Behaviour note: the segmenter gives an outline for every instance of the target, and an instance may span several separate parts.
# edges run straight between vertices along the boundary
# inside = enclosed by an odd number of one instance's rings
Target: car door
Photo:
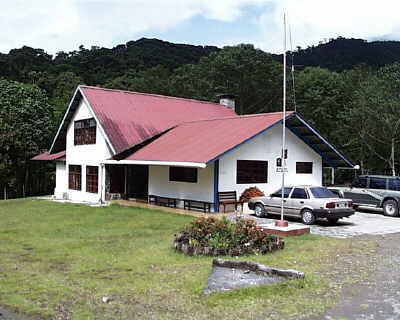
[[[301,209],[302,209],[305,203],[309,197],[307,192],[305,188],[299,187],[295,187],[292,192],[289,199],[288,198],[287,204],[288,210],[287,208],[287,213],[291,215],[300,216]]]
[[[382,177],[370,177],[369,179],[368,188],[364,189],[363,192],[363,196],[364,206],[375,207],[379,207],[380,203],[383,198],[387,188],[387,179]]]
[[[265,207],[266,207],[267,212],[274,213],[280,213],[281,211],[281,206],[282,196],[281,189],[276,192],[270,195],[270,197],[267,202]],[[285,187],[284,190],[284,210],[286,213],[287,209],[287,200],[289,196],[292,189],[293,188]]]
[[[380,204],[379,196],[368,190],[368,182],[367,177],[358,177],[353,183],[351,188],[344,190],[343,194],[344,198],[351,199],[355,205],[363,207],[375,207]]]

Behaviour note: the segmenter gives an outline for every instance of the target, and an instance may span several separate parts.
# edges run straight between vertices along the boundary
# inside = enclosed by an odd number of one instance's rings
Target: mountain
[[[400,41],[373,41],[369,42],[362,39],[349,39],[340,37],[336,39],[332,39],[328,42],[320,44],[316,46],[312,46],[305,49],[298,48],[294,53],[294,64],[300,67],[313,66],[317,66],[334,71],[341,71],[352,68],[357,65],[364,64],[375,67],[378,67],[400,61]],[[274,59],[278,61],[282,61],[282,55],[273,55]]]
[[[108,80],[123,74],[128,70],[141,71],[159,65],[171,70],[185,64],[193,64],[198,63],[202,56],[207,56],[211,53],[220,50],[216,47],[212,46],[198,46],[183,44],[176,44],[156,39],[151,39],[143,38],[136,41],[130,41],[125,44],[121,44],[111,48],[98,47],[92,46],[89,50],[80,45],[79,50],[68,52],[58,52],[54,57],[48,54],[42,49],[36,49],[25,46],[21,48],[12,50],[7,54],[0,54],[0,79],[1,77],[29,83],[32,77],[32,72],[45,72],[49,74],[58,74],[62,72],[72,72],[79,77],[86,83],[91,84],[103,84]]]

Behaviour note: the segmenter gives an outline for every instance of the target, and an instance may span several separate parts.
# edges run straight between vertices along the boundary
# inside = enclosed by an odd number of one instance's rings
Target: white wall
[[[101,195],[101,185],[100,163],[112,156],[111,151],[97,123],[96,140],[96,144],[86,145],[74,145],[74,121],[91,118],[94,116],[89,108],[82,99],[67,129],[66,144],[66,174],[68,177],[68,165],[82,165],[82,187],[81,191],[73,190],[68,189],[68,179],[66,179],[66,186],[68,190],[68,197],[70,200],[92,202],[99,202]],[[98,193],[90,193],[86,192],[86,166],[99,166],[99,179]]]
[[[56,184],[54,192],[54,195],[56,199],[63,199],[63,195],[68,191],[68,182],[66,169],[66,165],[64,161],[57,161],[56,164]]]
[[[281,142],[282,126],[278,125],[228,153],[219,160],[219,192],[237,190],[238,198],[245,189],[252,186],[256,186],[266,194],[270,194],[281,187],[281,173],[276,173],[276,159],[281,155]],[[322,160],[319,155],[290,131],[286,128],[286,147],[288,150],[288,157],[287,162],[288,172],[285,176],[285,185],[303,184],[322,185]],[[236,184],[236,166],[237,160],[261,160],[268,161],[268,183],[264,184]],[[303,162],[313,162],[313,174],[296,174],[296,161]]]
[[[198,182],[196,183],[181,182],[169,181],[169,166],[155,166],[151,165],[149,168],[149,194],[152,194],[161,196],[178,198],[185,199],[183,198],[210,202],[214,202],[214,165],[207,166],[205,169],[198,168]]]

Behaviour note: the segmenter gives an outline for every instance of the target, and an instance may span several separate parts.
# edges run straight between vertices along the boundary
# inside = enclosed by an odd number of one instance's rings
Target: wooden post
[[[7,200],[7,193],[6,184],[4,187],[4,200]]]
[[[128,168],[126,164],[124,167],[124,193],[126,200],[127,198],[127,170]]]

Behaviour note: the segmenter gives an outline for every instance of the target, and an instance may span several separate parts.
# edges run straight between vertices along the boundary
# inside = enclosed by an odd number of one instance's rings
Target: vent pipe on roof
[[[217,96],[219,103],[220,104],[225,106],[233,110],[233,111],[237,111],[235,109],[235,102],[236,96],[232,94],[223,94]]]

